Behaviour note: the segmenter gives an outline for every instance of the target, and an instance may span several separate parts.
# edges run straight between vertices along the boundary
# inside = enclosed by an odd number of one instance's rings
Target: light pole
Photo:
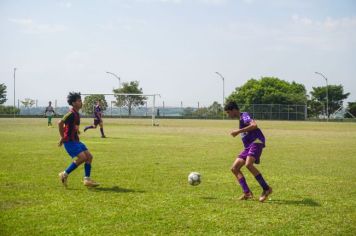
[[[224,110],[225,93],[225,91],[224,78],[219,72],[214,72],[221,77],[223,84],[223,95],[222,106]],[[223,120],[224,118],[224,111],[223,113]]]
[[[14,68],[14,76],[13,74],[14,78],[14,117],[15,119],[16,109],[16,102],[15,104],[16,98],[16,90],[15,86],[16,76],[16,72],[17,68]]]
[[[109,72],[105,72],[112,75],[118,79],[119,83],[119,90],[121,87],[121,80],[119,76],[118,77],[115,73]]]
[[[327,122],[329,118],[328,103],[328,81],[327,77],[323,75],[323,74],[319,72],[314,72],[317,74],[321,76],[325,79],[326,83],[326,110]]]

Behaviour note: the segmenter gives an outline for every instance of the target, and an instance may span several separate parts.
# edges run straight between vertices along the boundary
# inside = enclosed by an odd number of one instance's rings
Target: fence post
[[[298,120],[298,112],[297,103],[296,106],[296,120]]]
[[[307,120],[307,105],[304,105],[305,111],[304,115],[305,113],[305,120]]]
[[[289,117],[289,105],[287,105],[288,116],[288,120],[290,120]]]

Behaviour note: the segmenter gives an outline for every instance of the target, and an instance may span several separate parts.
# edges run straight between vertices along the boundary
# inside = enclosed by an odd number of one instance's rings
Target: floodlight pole
[[[221,77],[223,84],[223,94],[222,107],[224,107],[225,95],[225,87],[224,80],[225,80],[223,76],[218,72],[214,72]],[[225,116],[224,115],[224,111],[223,114],[223,120]]]
[[[14,75],[13,73],[14,81],[14,117],[15,119],[16,109],[16,102],[15,104],[16,98],[16,89],[15,85],[16,77],[16,72],[17,68],[14,68]]]
[[[105,72],[112,75],[118,79],[119,83],[119,90],[121,87],[121,78],[114,73],[110,72]]]
[[[319,72],[314,72],[317,74],[321,76],[325,79],[326,83],[326,111],[327,121],[329,120],[329,116],[328,105],[328,81],[327,77],[323,75],[323,74]]]

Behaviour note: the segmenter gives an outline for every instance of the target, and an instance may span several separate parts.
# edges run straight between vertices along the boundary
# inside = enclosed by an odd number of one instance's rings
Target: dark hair
[[[81,95],[79,91],[78,93],[76,92],[70,92],[67,97],[67,100],[68,104],[72,106],[73,105],[71,104],[79,99],[81,99]]]
[[[225,105],[224,110],[226,111],[230,111],[234,109],[239,110],[239,108],[236,102],[232,101],[230,101],[226,104]]]

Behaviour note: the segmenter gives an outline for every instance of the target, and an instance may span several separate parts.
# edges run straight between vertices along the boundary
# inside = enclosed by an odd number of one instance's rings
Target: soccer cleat
[[[264,190],[261,195],[259,199],[260,202],[264,202],[271,193],[272,195],[272,189],[270,186],[268,190]]]
[[[68,174],[67,174],[63,171],[64,172],[60,172],[58,176],[59,176],[60,179],[62,184],[66,187],[67,187],[67,182]]]
[[[247,192],[249,193],[245,193],[238,199],[241,200],[246,200],[254,198],[253,197],[253,196],[252,192]]]
[[[101,138],[106,138],[106,136],[104,135],[102,135]]]
[[[89,177],[84,177],[84,185],[88,187],[96,187],[100,185],[100,184],[96,182]]]
[[[88,128],[89,127],[85,127],[84,130],[84,132],[86,132]]]

